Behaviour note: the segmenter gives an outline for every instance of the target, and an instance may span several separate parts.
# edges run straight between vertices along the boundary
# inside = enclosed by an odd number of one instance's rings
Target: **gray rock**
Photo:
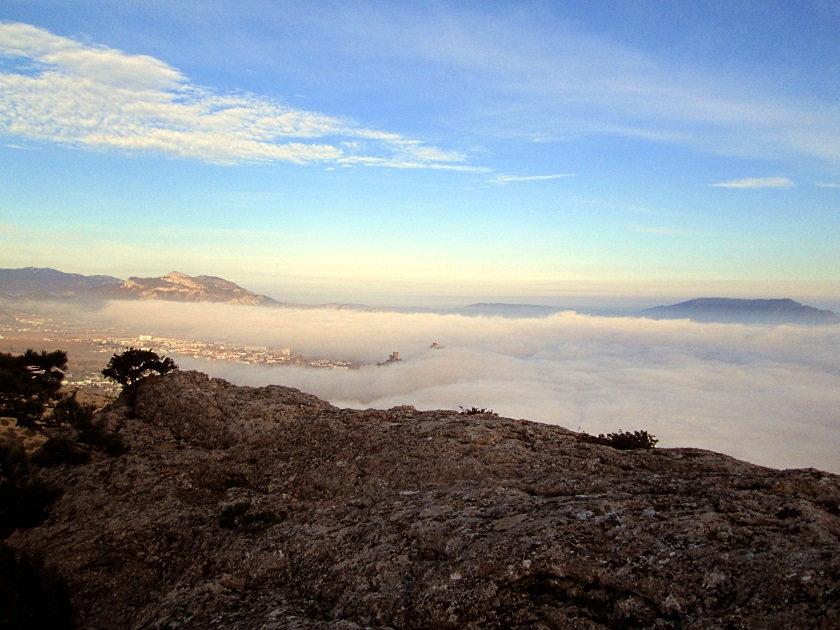
[[[449,411],[421,412],[405,406],[386,411],[338,409],[312,396],[285,387],[243,388],[193,372],[177,372],[141,382],[133,410],[121,399],[102,415],[122,432],[132,449],[121,458],[96,457],[87,465],[47,472],[66,491],[43,526],[15,533],[8,542],[17,548],[42,552],[67,579],[84,628],[528,628],[660,627],[665,628],[791,628],[840,626],[840,477],[814,470],[774,471],[696,448],[623,451],[581,441],[578,434],[556,426]]]

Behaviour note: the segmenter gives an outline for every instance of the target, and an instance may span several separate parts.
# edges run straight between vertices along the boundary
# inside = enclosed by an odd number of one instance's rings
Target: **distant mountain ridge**
[[[279,306],[279,302],[269,297],[249,291],[232,282],[219,277],[202,275],[194,277],[175,271],[161,277],[153,278],[131,277],[125,281],[111,276],[70,274],[48,268],[27,267],[19,269],[0,269],[0,293],[14,297],[25,297],[41,300],[58,298],[136,300],[157,300],[187,302],[205,302],[268,306]]]
[[[19,295],[43,293],[49,294],[68,295],[86,291],[97,286],[122,283],[121,279],[107,275],[95,275],[87,276],[79,274],[62,272],[51,268],[26,267],[15,269],[0,269],[0,293],[11,295]]]
[[[264,295],[251,292],[234,283],[218,277],[204,275],[193,277],[174,271],[162,277],[154,278],[131,277],[118,285],[102,285],[89,290],[90,294],[105,299],[132,300],[158,300],[188,302],[207,302],[236,304],[258,306],[276,306],[280,303]]]
[[[789,298],[779,299],[699,298],[668,306],[659,306],[642,311],[640,316],[655,319],[689,319],[700,322],[741,323],[792,323],[816,325],[821,324],[831,324],[840,322],[840,317],[832,311],[804,305]]]
[[[441,309],[428,307],[414,308],[372,309],[364,305],[331,303],[318,306],[280,302],[263,294],[254,293],[232,282],[216,276],[201,275],[193,277],[175,270],[161,277],[131,277],[126,280],[107,275],[85,275],[63,272],[50,268],[25,267],[14,269],[0,269],[0,298],[4,303],[22,300],[149,300],[222,303],[258,306],[306,308],[326,308],[338,310],[380,310],[402,312],[440,312],[472,316],[496,316],[512,318],[545,317],[569,310],[584,314],[603,316],[639,316],[654,319],[689,319],[700,322],[826,325],[840,323],[840,316],[831,311],[804,305],[789,298],[779,299],[698,298],[672,305],[653,307],[640,312],[631,312],[626,309],[580,309],[543,305],[496,303],[476,303],[457,308]]]

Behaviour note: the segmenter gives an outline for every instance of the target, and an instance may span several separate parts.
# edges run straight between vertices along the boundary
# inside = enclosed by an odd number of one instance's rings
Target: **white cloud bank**
[[[400,135],[362,127],[352,121],[286,106],[271,99],[250,94],[219,94],[190,82],[184,75],[162,61],[145,55],[131,55],[119,50],[79,42],[27,24],[0,22],[0,133],[36,140],[92,149],[131,152],[151,152],[218,163],[263,162],[368,164],[400,168],[424,168],[483,171],[464,164],[465,154],[439,149]]]
[[[536,319],[485,318],[450,315],[236,307],[162,303],[112,303],[95,315],[100,321],[140,333],[294,348],[311,358],[327,357],[375,363],[396,349],[405,360],[399,364],[348,371],[242,365],[178,357],[182,368],[197,369],[239,384],[260,385],[275,383],[301,388],[341,406],[386,408],[409,403],[420,409],[486,407],[508,417],[530,419],[594,433],[645,428],[660,438],[662,446],[691,446],[711,449],[759,464],[777,467],[814,467],[840,474],[840,326],[810,328],[790,326],[755,327],[625,318],[600,318],[567,313]],[[440,351],[428,348],[433,341],[446,347]]]

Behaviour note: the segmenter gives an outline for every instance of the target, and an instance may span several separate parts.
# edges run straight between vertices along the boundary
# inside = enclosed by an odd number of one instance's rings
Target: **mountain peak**
[[[278,305],[276,301],[266,296],[249,291],[232,282],[212,276],[201,276],[193,277],[177,271],[172,271],[164,276],[152,278],[131,277],[119,286],[104,288],[96,292],[101,297],[112,299],[124,299],[157,300],[187,302],[206,302],[269,306]]]
[[[172,271],[162,277],[165,279],[175,281],[183,280],[187,279],[191,279],[189,275],[176,271]]]
[[[278,302],[264,295],[251,292],[232,282],[219,277],[202,275],[193,277],[178,271],[172,271],[161,277],[130,277],[126,280],[104,275],[88,276],[63,272],[48,268],[27,267],[18,269],[0,269],[0,294],[11,296],[39,296],[41,300],[72,297],[83,299],[89,297],[101,299],[140,300],[162,300],[186,302],[211,302],[247,305],[276,306]]]

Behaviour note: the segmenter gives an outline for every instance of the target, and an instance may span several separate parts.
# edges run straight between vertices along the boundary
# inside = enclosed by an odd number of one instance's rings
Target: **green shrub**
[[[77,431],[77,441],[103,451],[111,455],[120,455],[129,449],[120,435],[107,429],[103,420],[94,418],[95,406],[88,404],[78,403],[75,392],[66,396],[57,402],[51,416],[51,421],[57,426],[70,426]]]
[[[474,406],[470,408],[464,408],[463,406],[459,406],[460,411],[459,413],[466,415],[488,415],[498,417],[498,413],[497,413],[491,409],[479,408]]]
[[[581,439],[586,442],[604,445],[620,450],[649,449],[654,448],[658,442],[657,438],[646,431],[640,430],[633,432],[623,432],[611,433],[606,435],[602,434],[595,436],[584,434]]]
[[[103,421],[94,420],[94,406],[77,402],[76,393],[68,394],[60,391],[67,367],[67,353],[61,350],[36,352],[30,349],[21,355],[0,352],[0,416],[13,418],[18,426],[38,431],[48,438],[60,438],[63,430],[69,427],[77,431],[77,441],[114,455],[122,454],[127,448],[121,436],[107,430]],[[79,459],[66,444],[59,443],[51,445],[53,462],[65,455],[72,460]],[[163,359],[142,368],[146,370],[162,370],[175,369],[170,359]]]
[[[59,350],[51,352],[28,349],[23,355],[0,353],[0,417],[14,418],[18,427],[35,428],[55,402],[62,397],[60,390],[67,366],[67,353]]]
[[[60,490],[38,479],[33,475],[32,467],[21,445],[2,442],[0,446],[0,539],[6,539],[15,529],[35,527],[48,516],[48,508],[61,494]]]
[[[114,354],[109,361],[108,365],[102,371],[103,376],[120,384],[125,388],[133,387],[137,382],[154,373],[164,375],[179,368],[170,357],[161,357],[151,350],[130,348],[119,354]]]

